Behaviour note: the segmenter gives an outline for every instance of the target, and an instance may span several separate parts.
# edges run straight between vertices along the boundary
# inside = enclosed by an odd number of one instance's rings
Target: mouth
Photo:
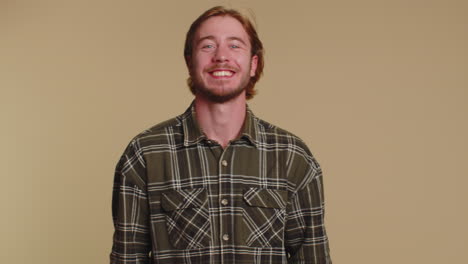
[[[235,73],[236,72],[231,70],[225,69],[215,69],[217,70],[209,71],[209,73],[210,75],[215,78],[228,78],[232,77]]]

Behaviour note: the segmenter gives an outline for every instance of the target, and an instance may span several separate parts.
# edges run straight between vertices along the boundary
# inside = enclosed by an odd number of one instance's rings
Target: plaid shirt
[[[224,149],[217,143],[206,138],[196,121],[193,103],[184,114],[155,126],[140,134],[131,141],[117,165],[114,183],[112,206],[115,231],[110,263],[140,263],[181,264],[244,263],[248,264],[311,263],[330,264],[329,246],[324,226],[324,201],[321,169],[304,143],[297,137],[254,116],[248,107],[241,136],[232,142]]]

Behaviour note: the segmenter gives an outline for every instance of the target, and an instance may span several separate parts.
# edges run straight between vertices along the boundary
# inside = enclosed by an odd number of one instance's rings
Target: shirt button
[[[221,202],[221,204],[226,206],[227,204],[228,206],[228,202],[229,203],[227,199],[222,199]]]
[[[228,164],[229,163],[225,160],[224,159],[221,163],[222,165],[226,167]]]
[[[230,237],[229,236],[228,234],[224,234],[222,237],[222,238],[224,241],[228,241]]]

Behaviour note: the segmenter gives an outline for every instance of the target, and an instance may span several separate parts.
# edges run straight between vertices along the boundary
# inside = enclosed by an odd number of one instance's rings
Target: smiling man
[[[331,263],[327,236],[324,225],[324,200],[321,169],[309,150],[302,140],[290,133],[256,117],[248,107],[245,101],[255,95],[254,87],[263,72],[263,46],[251,22],[237,11],[215,6],[201,15],[191,26],[187,34],[184,54],[189,73],[188,85],[195,97],[193,102],[183,114],[146,130],[131,141],[117,165],[113,193],[113,217],[115,230],[110,263],[156,263],[165,264],[188,263],[256,263],[260,264],[277,263]]]

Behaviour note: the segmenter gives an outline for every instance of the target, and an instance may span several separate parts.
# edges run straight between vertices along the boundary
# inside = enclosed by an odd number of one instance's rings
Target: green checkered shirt
[[[136,136],[129,144],[117,165],[113,190],[112,211],[115,230],[110,258],[112,263],[204,264],[219,263],[271,264],[288,263],[331,263],[327,236],[324,225],[324,200],[321,169],[304,143],[297,137],[256,117],[248,107],[241,135],[224,149],[217,143],[208,139],[202,132],[196,121],[194,103],[184,114],[155,126]]]

